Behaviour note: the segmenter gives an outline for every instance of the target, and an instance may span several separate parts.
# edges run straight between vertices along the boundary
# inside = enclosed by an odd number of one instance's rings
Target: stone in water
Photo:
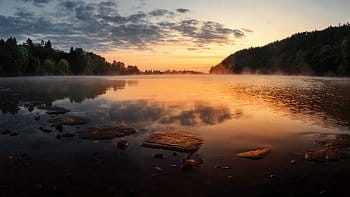
[[[258,160],[263,158],[266,157],[271,150],[271,148],[269,147],[265,147],[267,148],[262,148],[257,150],[245,152],[237,154],[237,156],[242,158],[253,159]]]
[[[143,143],[142,146],[148,147],[151,148],[164,149],[177,151],[184,152],[195,152],[199,149],[203,142],[203,139],[199,137],[187,132],[177,131],[162,131],[160,132],[155,132],[150,135]]]
[[[88,129],[88,131],[81,133],[80,136],[81,139],[98,140],[106,140],[113,139],[118,137],[122,137],[130,135],[135,134],[138,132],[135,128],[129,126],[123,125],[116,125],[112,126],[104,126],[96,128],[92,128]]]

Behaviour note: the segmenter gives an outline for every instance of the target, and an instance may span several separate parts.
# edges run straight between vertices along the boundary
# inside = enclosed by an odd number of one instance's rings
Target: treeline
[[[0,39],[0,76],[18,76],[41,75],[114,75],[137,74],[141,73],[136,66],[125,66],[125,64],[121,62],[108,63],[104,58],[91,52],[87,52],[80,48],[71,48],[69,53],[59,50],[53,49],[50,41],[38,43],[34,43],[30,38],[24,44],[17,44],[16,38],[12,37],[6,40]]]
[[[210,69],[211,74],[247,73],[270,74],[276,73],[281,74],[298,74],[324,76],[350,76],[350,24],[334,27],[330,27],[322,31],[318,31],[298,33],[284,40],[274,42],[262,47],[251,48],[239,51],[229,56],[219,64]]]
[[[197,71],[183,70],[168,70],[164,71],[154,70],[146,70],[141,74],[150,75],[167,74],[205,74],[202,72]]]

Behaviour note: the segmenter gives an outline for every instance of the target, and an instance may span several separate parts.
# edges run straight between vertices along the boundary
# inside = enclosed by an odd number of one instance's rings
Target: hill
[[[350,76],[350,24],[333,27],[328,27],[327,29],[320,31],[297,33],[288,38],[268,44],[262,47],[258,47],[241,50],[231,55],[225,59],[219,64],[211,68],[209,72],[212,74],[240,74],[244,73],[259,74],[277,74],[297,75],[336,76]]]

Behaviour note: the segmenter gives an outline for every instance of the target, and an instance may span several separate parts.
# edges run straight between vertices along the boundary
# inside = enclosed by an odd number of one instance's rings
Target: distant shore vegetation
[[[91,52],[87,52],[80,48],[71,48],[69,53],[59,50],[53,49],[50,41],[38,43],[34,43],[30,38],[24,44],[17,44],[17,41],[15,37],[11,37],[6,40],[0,39],[0,76],[20,76],[43,75],[116,75],[137,74],[141,73],[137,66],[127,66],[122,62],[113,61],[113,63],[109,63],[102,57]]]

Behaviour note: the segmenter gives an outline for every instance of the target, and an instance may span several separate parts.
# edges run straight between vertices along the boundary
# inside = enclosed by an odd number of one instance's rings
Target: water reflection
[[[136,100],[118,101],[105,99],[101,98],[101,99],[87,101],[80,104],[73,104],[67,101],[58,102],[59,105],[77,111],[82,111],[87,115],[95,118],[93,119],[101,123],[101,124],[106,122],[125,123],[140,127],[147,125],[148,128],[161,124],[173,126],[176,125],[194,127],[194,126],[213,125],[219,124],[227,120],[233,119],[238,119],[243,116],[243,112],[239,110],[232,112],[228,106],[213,106],[205,102],[196,102],[190,105],[182,104],[172,104],[150,100]]]
[[[80,103],[86,99],[91,98],[95,98],[99,95],[105,94],[107,89],[112,89],[115,91],[119,89],[124,89],[126,85],[135,85],[135,82],[128,82],[121,80],[109,80],[88,78],[55,77],[42,77],[34,78],[30,77],[30,78],[6,78],[0,79],[0,109],[2,113],[9,113],[16,114],[19,110],[19,106],[23,103],[38,101],[50,106],[54,101],[62,99],[69,98],[69,102],[75,102]],[[33,111],[32,105],[29,111]]]
[[[269,191],[276,191],[285,185],[293,185],[297,188],[304,187],[305,182],[318,188],[312,188],[313,194],[318,194],[319,190],[324,188],[323,180],[327,180],[335,174],[347,176],[349,163],[336,164],[344,171],[331,168],[327,165],[309,163],[301,153],[312,148],[312,141],[303,135],[294,135],[300,133],[326,133],[346,131],[349,124],[350,85],[349,80],[266,76],[129,76],[125,77],[69,77],[57,78],[53,77],[0,79],[0,130],[18,131],[18,136],[1,135],[0,169],[5,185],[15,185],[22,191],[32,191],[33,183],[45,183],[44,188],[55,185],[61,191],[84,191],[91,192],[91,185],[96,186],[95,192],[108,191],[107,186],[116,184],[121,190],[127,191],[131,188],[142,196],[173,195],[181,196],[195,190],[204,196],[216,193],[233,194],[237,191],[237,196],[259,196],[254,192],[263,190],[270,186]],[[204,139],[204,143],[197,153],[206,160],[192,173],[182,173],[180,168],[167,168],[171,165],[181,166],[185,153],[174,156],[172,151],[149,149],[139,145],[152,132],[164,129],[184,130],[197,135]],[[113,140],[101,141],[86,141],[78,138],[79,134],[90,127],[109,125],[116,123],[125,123],[140,130],[138,134]],[[91,120],[87,125],[77,126],[64,126],[63,131],[57,130],[47,122],[54,117],[79,116]],[[246,160],[233,156],[237,153],[255,149],[264,146],[273,147],[269,156],[259,161]],[[7,159],[10,155],[23,153],[30,155],[33,162],[29,168],[17,169],[8,168]],[[21,104],[32,101],[65,108],[71,111],[66,114],[50,115],[38,107],[26,108]],[[117,150],[116,145],[120,139],[129,141],[129,147],[125,150]],[[165,171],[158,177],[152,178],[154,162]],[[73,174],[73,184],[61,181],[67,170]],[[166,159],[157,160],[151,156],[155,153],[165,153]],[[213,168],[217,165],[232,166],[229,170]],[[69,138],[56,138],[67,133],[76,135]],[[289,160],[297,160],[295,167],[290,165]],[[52,130],[48,133],[41,131],[40,127]],[[118,191],[119,196],[127,196],[130,194]],[[272,174],[276,174],[277,179],[268,178]],[[232,181],[227,180],[226,176],[233,176]],[[308,177],[299,181],[296,177]],[[161,188],[161,190],[153,190],[148,188]],[[95,160],[98,155],[98,167]],[[322,187],[318,187],[322,181]]]
[[[342,80],[299,78],[279,79],[281,78],[272,78],[269,80],[263,80],[256,83],[238,83],[231,86],[229,92],[235,99],[242,100],[247,104],[254,104],[262,107],[267,106],[273,109],[277,112],[282,113],[292,118],[310,122],[316,124],[335,126],[350,126],[350,82],[346,79]]]

